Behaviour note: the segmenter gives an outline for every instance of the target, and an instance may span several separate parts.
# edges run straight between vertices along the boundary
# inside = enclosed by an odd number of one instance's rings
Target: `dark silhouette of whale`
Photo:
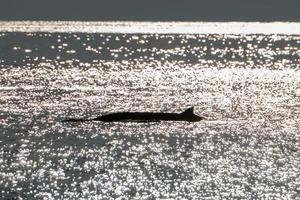
[[[74,122],[93,121],[114,122],[150,122],[171,121],[180,121],[195,122],[203,120],[205,118],[195,115],[193,112],[194,107],[191,107],[181,113],[164,113],[142,112],[120,112],[103,115],[95,118],[89,119],[76,119],[72,118],[64,120],[63,122]]]

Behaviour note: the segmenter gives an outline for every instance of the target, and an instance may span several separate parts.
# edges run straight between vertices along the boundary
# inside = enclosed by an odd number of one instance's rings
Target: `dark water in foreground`
[[[9,32],[0,34],[0,186],[0,198],[36,199],[300,199],[300,36],[286,35],[264,35],[260,34],[244,35],[198,34],[122,34],[56,33],[24,33]],[[64,123],[59,122],[68,117],[95,117],[104,113],[120,111],[153,111],[180,112],[191,106],[195,106],[196,113],[208,119],[199,123],[176,122],[146,123],[106,123],[102,122]]]

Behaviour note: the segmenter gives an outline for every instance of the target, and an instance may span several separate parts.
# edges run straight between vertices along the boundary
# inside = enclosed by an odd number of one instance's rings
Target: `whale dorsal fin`
[[[193,113],[194,107],[191,107],[189,108],[180,114],[185,115],[193,115],[194,111]]]

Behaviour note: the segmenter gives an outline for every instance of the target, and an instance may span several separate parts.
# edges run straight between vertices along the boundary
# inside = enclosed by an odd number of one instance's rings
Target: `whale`
[[[193,122],[197,122],[203,120],[204,118],[200,116],[194,114],[194,107],[191,107],[180,113],[174,113],[152,112],[119,112],[111,113],[96,117],[97,118],[87,119],[80,118],[78,119],[74,118],[70,118],[63,121],[64,122],[77,122],[92,121],[113,122],[151,122],[172,121],[180,121]]]

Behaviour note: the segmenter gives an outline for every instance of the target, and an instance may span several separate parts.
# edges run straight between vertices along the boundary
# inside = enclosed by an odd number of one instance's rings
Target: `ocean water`
[[[221,23],[136,23],[38,22],[0,22],[0,199],[300,199],[300,39],[299,24],[291,24]],[[105,122],[65,123],[60,121],[70,117],[91,118],[112,112],[125,111],[181,112],[193,105],[195,113],[207,119],[196,123],[182,122],[137,123]]]

